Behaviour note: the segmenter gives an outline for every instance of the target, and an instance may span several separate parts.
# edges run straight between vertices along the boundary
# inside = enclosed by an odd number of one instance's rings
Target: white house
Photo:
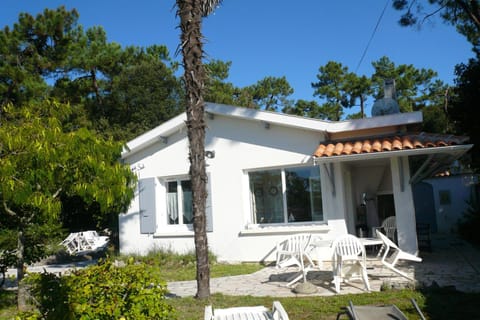
[[[349,234],[367,234],[387,216],[396,215],[399,246],[412,253],[417,253],[416,220],[411,185],[442,169],[471,148],[462,137],[442,136],[415,132],[423,120],[420,112],[392,114],[362,119],[334,122],[224,105],[207,103],[205,111],[208,185],[207,216],[209,249],[222,261],[268,261],[274,259],[275,244],[290,234],[301,232],[319,233],[332,238],[341,231],[335,221],[345,219]],[[187,134],[185,124],[186,116],[182,114],[129,142],[121,157],[138,174],[139,182],[136,196],[127,212],[119,217],[121,253],[133,253],[142,254],[154,248],[166,248],[181,253],[194,251]]]

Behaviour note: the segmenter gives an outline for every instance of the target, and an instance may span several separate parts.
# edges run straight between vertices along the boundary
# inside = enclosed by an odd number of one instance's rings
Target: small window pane
[[[254,213],[255,222],[260,224],[265,223],[280,223],[284,222],[283,194],[282,191],[281,174],[281,170],[268,170],[270,171],[252,172],[249,174],[250,182],[250,187],[252,195],[252,206]]]
[[[321,195],[319,171],[318,167],[303,167],[301,168],[290,168],[285,170],[286,182],[287,205],[288,217],[289,222],[318,221],[323,221],[322,202]]]
[[[168,224],[179,224],[178,213],[178,199],[177,182],[175,181],[171,181],[167,183],[167,212]]]
[[[181,181],[182,192],[183,196],[183,223],[186,224],[192,224],[193,222],[192,198],[191,182],[190,179],[185,181]]]

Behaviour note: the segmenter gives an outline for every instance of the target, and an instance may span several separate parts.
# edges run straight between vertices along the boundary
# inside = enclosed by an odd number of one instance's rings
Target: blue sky
[[[339,1],[314,0],[284,1],[272,0],[224,0],[216,12],[204,20],[203,31],[206,38],[205,50],[208,57],[232,62],[229,81],[238,86],[250,85],[267,76],[285,76],[295,91],[293,99],[314,100],[311,82],[315,82],[319,67],[332,60],[340,62],[358,74],[370,76],[372,72],[371,62],[376,61],[383,56],[387,56],[396,64],[412,64],[418,68],[429,68],[437,71],[441,80],[453,84],[454,66],[473,57],[469,43],[450,26],[445,25],[438,19],[424,25],[420,30],[400,27],[397,22],[399,15],[391,6],[390,1],[376,32],[360,65],[360,60],[380,16],[386,4],[387,0]],[[53,9],[63,4],[69,9],[76,8],[80,15],[79,23],[86,28],[101,25],[106,31],[109,41],[126,45],[147,46],[155,44],[166,45],[174,57],[179,40],[178,20],[175,16],[174,0],[26,0],[1,0],[0,27],[11,25],[18,20],[18,14],[23,11],[35,15],[47,7]]]

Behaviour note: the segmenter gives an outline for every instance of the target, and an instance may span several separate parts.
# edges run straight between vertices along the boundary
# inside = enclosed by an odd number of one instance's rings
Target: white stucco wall
[[[252,228],[252,214],[250,208],[248,177],[248,170],[289,166],[312,165],[310,157],[320,140],[321,134],[317,132],[271,125],[267,130],[262,122],[215,115],[214,119],[207,119],[206,150],[215,151],[215,158],[207,160],[207,171],[210,177],[213,231],[208,233],[209,247],[221,261],[250,261],[273,260],[275,244],[284,238],[287,231],[294,231],[295,227],[276,228],[274,233],[270,227],[263,231]],[[144,253],[155,247],[171,248],[181,252],[194,251],[193,232],[180,225],[176,230],[169,225],[168,230],[159,228],[154,235],[139,234],[139,206],[137,197],[128,212],[120,217],[120,249],[122,253]],[[166,145],[160,141],[145,150],[126,159],[135,168],[142,168],[136,171],[140,179],[150,177],[187,176],[189,167],[186,133],[184,130],[169,137]],[[157,222],[166,219],[164,202],[161,201],[163,191],[157,190]],[[300,226],[296,230],[315,225],[308,231],[326,233],[328,229],[323,225],[308,223]],[[326,216],[334,217],[344,210],[341,204],[327,208]],[[337,197],[343,197],[341,176],[336,174]],[[322,191],[325,179],[322,171]]]

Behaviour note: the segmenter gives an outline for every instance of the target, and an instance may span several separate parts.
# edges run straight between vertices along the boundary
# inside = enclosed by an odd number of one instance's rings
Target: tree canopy
[[[480,137],[478,133],[480,130],[480,125],[475,116],[471,116],[477,113],[478,105],[478,101],[480,101],[480,61],[477,59],[470,59],[467,63],[459,64],[456,68],[456,86],[452,94],[453,98],[447,109],[449,118],[452,124],[453,129],[456,134],[469,136],[471,141],[474,145],[472,152],[472,161],[471,165],[475,168],[480,168]]]
[[[414,0],[394,0],[392,6],[397,10],[401,11],[402,13],[399,23],[404,26],[409,26],[421,24],[426,20],[434,16],[439,15],[443,21],[454,26],[459,33],[465,36],[468,41],[473,45],[473,48],[478,54],[480,49],[480,2],[477,0],[430,0],[426,1]]]
[[[443,82],[436,78],[438,73],[430,69],[418,69],[411,65],[402,64],[397,66],[387,57],[383,57],[371,63],[375,70],[371,76],[359,75],[349,71],[347,67],[336,61],[330,61],[320,67],[317,76],[318,81],[311,84],[314,91],[314,96],[320,97],[320,102],[300,100],[293,105],[283,109],[283,112],[328,120],[340,120],[344,118],[346,111],[351,110],[347,118],[366,118],[365,110],[368,103],[372,104],[376,100],[382,98],[384,94],[384,80],[389,79],[395,79],[396,99],[399,103],[401,112],[408,112],[421,110],[433,115],[431,118],[427,118],[426,126],[445,132],[447,128],[446,124],[434,126],[429,121],[438,121],[440,113],[445,120],[443,109],[443,97],[448,88]],[[359,106],[359,112],[351,112]]]
[[[122,164],[117,160],[122,145],[112,140],[106,140],[83,128],[73,131],[64,130],[63,122],[68,119],[71,108],[67,105],[47,100],[42,103],[30,104],[16,108],[9,104],[2,107],[3,118],[0,124],[0,198],[2,206],[0,210],[0,227],[7,235],[16,234],[17,242],[2,242],[8,252],[15,252],[17,271],[19,282],[23,277],[24,263],[34,262],[46,254],[46,243],[58,229],[62,205],[61,195],[78,196],[87,203],[96,203],[102,213],[125,211],[133,196],[135,177],[128,166]],[[24,297],[19,294],[19,307]]]
[[[117,140],[127,141],[180,113],[182,92],[180,81],[175,75],[178,64],[171,59],[165,46],[156,45],[145,48],[131,46],[123,48],[118,44],[107,40],[107,36],[102,27],[93,27],[85,30],[78,23],[79,13],[75,10],[68,11],[62,6],[54,10],[48,9],[34,17],[26,13],[22,13],[13,28],[5,27],[0,33],[0,88],[1,104],[11,103],[17,106],[28,102],[51,98],[71,104],[75,111],[71,117],[72,127],[86,127],[94,129],[105,137],[113,137]]]

